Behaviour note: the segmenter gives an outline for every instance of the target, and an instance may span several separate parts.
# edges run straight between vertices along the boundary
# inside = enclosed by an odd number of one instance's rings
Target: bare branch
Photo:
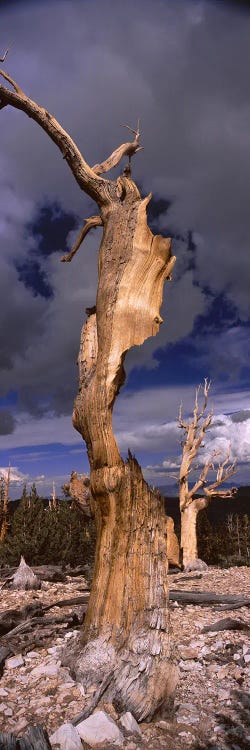
[[[101,216],[93,216],[88,218],[84,226],[81,230],[75,243],[72,249],[69,253],[62,256],[60,260],[63,262],[70,262],[76,253],[82,243],[84,238],[93,227],[102,226],[103,222]]]
[[[0,62],[4,62],[9,51],[9,48],[7,48],[3,56],[4,57],[0,57]]]
[[[209,472],[213,467],[213,463],[211,462],[207,462],[204,466],[199,478],[198,479],[191,489],[189,490],[188,495],[189,499],[192,499],[194,495],[198,492],[200,488],[204,488],[204,484],[205,485],[207,480],[207,476]]]
[[[139,127],[139,120],[138,123],[138,127],[136,131],[127,125],[123,125],[135,134],[134,141],[122,144],[104,161],[102,163],[94,165],[92,169],[95,173],[99,175],[103,173],[108,171],[116,166],[120,162],[123,157],[127,155],[130,160],[133,155],[138,151],[143,149],[143,147],[139,145],[140,132]]]
[[[202,407],[200,413],[199,410],[199,395],[201,387],[201,385],[200,384],[196,390],[195,403],[193,414],[194,414],[194,424],[197,425],[197,424],[202,418],[203,417],[207,407],[208,402],[209,390],[211,385],[211,381],[209,381],[206,377],[204,381],[203,392],[204,398]],[[212,416],[213,412],[211,412]]]
[[[30,117],[37,122],[55,143],[61,151],[71,170],[79,186],[99,204],[102,204],[110,200],[110,194],[114,188],[111,182],[100,177],[101,174],[108,171],[119,163],[123,156],[127,155],[131,160],[131,156],[142,148],[139,144],[140,133],[138,129],[135,133],[134,141],[128,143],[122,144],[101,164],[96,164],[92,169],[86,162],[73,140],[52,115],[48,111],[26,96],[17,83],[6,73],[1,68],[0,75],[12,85],[14,92],[0,84],[0,109],[10,105],[25,112]]]
[[[216,491],[219,486],[233,476],[236,472],[236,461],[234,461],[230,464],[228,464],[230,456],[229,452],[225,459],[218,467],[215,481],[208,486],[204,488],[204,494],[207,496],[218,495],[222,497],[230,497],[232,490],[224,490]]]
[[[132,128],[128,125],[123,123],[122,125],[121,123],[121,127],[125,127],[131,131],[131,132],[135,134],[139,141],[140,134],[141,135],[139,127],[139,120],[138,118],[138,123],[137,128],[136,130]]]
[[[0,70],[0,75],[11,84],[15,91],[13,91],[0,84],[0,108],[9,105],[23,111],[30,117],[38,123],[59,148],[68,164],[79,186],[96,201],[101,204],[109,200],[109,194],[112,183],[101,178],[94,172],[84,159],[73,140],[57,121],[49,112],[27,96],[11,77],[2,70]]]
[[[172,256],[169,261],[166,267],[165,272],[165,276],[167,281],[171,281],[172,279],[172,271],[174,267],[176,260],[176,256]]]
[[[179,427],[184,428],[186,430],[188,430],[189,425],[188,423],[183,421],[182,416],[182,410],[183,406],[182,401],[180,404],[178,420],[179,424]]]
[[[19,86],[14,80],[11,76],[1,69],[0,70],[0,75],[11,84],[16,92],[17,93],[21,96],[25,97],[25,95],[23,91]]]
[[[97,164],[92,167],[92,171],[99,175],[110,170],[116,166],[126,154],[129,158],[138,151],[143,149],[143,147],[138,145],[135,141],[126,143],[120,145],[103,163]]]

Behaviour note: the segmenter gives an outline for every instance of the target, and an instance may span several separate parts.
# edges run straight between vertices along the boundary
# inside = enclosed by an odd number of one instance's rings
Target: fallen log
[[[47,624],[42,616],[51,609],[55,607],[78,606],[87,604],[90,592],[88,590],[80,596],[72,598],[54,601],[43,606],[40,602],[33,603],[18,610],[8,610],[0,613],[0,636],[21,632],[20,627],[28,619],[29,622],[34,621],[34,617],[40,617],[41,623]],[[245,606],[250,606],[250,599],[241,597],[243,595],[223,595],[212,592],[170,590],[169,597],[170,601],[176,601],[182,604],[205,605],[203,606],[218,605],[223,605],[227,609],[239,608]]]
[[[41,580],[51,582],[66,582],[67,574],[60,566],[44,565],[39,566],[32,566],[32,569],[34,572]]]
[[[79,597],[73,597],[69,599],[59,600],[43,606],[43,611],[45,612],[54,607],[59,607],[61,608],[65,606],[73,606],[77,605],[86,604],[90,595],[90,591],[86,591],[86,593]]]
[[[225,630],[250,630],[250,625],[241,620],[235,620],[231,618],[223,618],[210,625],[204,626],[201,631],[201,633],[222,631]]]
[[[6,659],[10,657],[13,653],[11,649],[7,646],[1,646],[0,649],[0,677],[2,676],[5,664]]]
[[[43,607],[41,602],[37,602],[27,605],[20,609],[15,610],[11,609],[0,613],[0,636],[4,635],[14,628],[29,617],[37,615],[41,615],[43,611]]]
[[[17,566],[13,567],[14,566],[5,566],[0,568],[0,578],[1,580],[5,580],[10,578],[14,575]]]
[[[89,596],[89,592],[86,592],[86,594],[79,597],[73,597],[69,599],[61,600],[44,605],[40,601],[29,604],[22,608],[14,610],[6,610],[0,614],[0,636],[4,636],[9,633],[18,632],[22,631],[16,629],[18,628],[27,621],[31,621],[31,618],[39,617],[43,619],[43,614],[54,607],[60,607],[84,605],[86,604]]]
[[[233,610],[241,608],[244,606],[248,606],[248,604],[244,604],[245,600],[241,600],[238,604],[238,602],[234,604],[228,604],[219,606],[215,606],[214,609],[219,612],[221,612],[229,610]]]
[[[29,727],[27,731],[23,737],[18,738],[11,734],[0,731],[0,750],[52,750],[47,731],[43,729],[41,725]]]
[[[170,590],[169,595],[170,601],[176,601],[185,604],[207,605],[220,604],[233,605],[237,604],[239,606],[250,606],[250,598],[245,598],[241,595],[231,594],[217,594],[214,592],[188,591],[182,590]]]
[[[32,629],[37,625],[41,625],[44,627],[67,623],[68,626],[73,627],[80,624],[83,620],[83,617],[79,618],[75,613],[68,615],[64,615],[56,617],[35,617],[25,621],[21,623],[17,626],[5,634],[5,639],[11,638],[15,635],[19,635],[27,632]]]
[[[250,606],[250,599],[237,594],[227,595],[218,594],[214,592],[209,592],[181,590],[176,590],[170,589],[169,596],[170,601],[179,601],[184,604],[220,604],[240,606]],[[54,607],[75,606],[87,603],[90,593],[88,590],[80,596],[62,600],[55,601],[43,607],[43,612]]]

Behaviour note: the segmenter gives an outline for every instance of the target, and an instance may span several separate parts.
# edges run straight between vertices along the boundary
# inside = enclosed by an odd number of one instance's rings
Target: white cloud
[[[10,482],[14,482],[16,485],[20,485],[26,482],[29,476],[29,475],[22,472],[16,467],[10,467]],[[8,476],[9,468],[9,467],[0,467],[0,477],[2,477],[6,480]]]
[[[224,460],[229,453],[231,458],[240,464],[250,462],[250,420],[249,416],[244,421],[236,422],[229,416],[222,414],[218,414],[211,426],[206,435],[205,446],[204,452],[201,453],[201,460],[204,463],[214,450],[220,452],[219,460]]]

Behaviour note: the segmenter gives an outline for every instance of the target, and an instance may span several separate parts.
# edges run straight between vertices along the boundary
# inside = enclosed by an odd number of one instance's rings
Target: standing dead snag
[[[206,414],[210,385],[209,381],[205,380],[203,390],[203,402],[200,409],[199,403],[200,385],[196,390],[195,403],[192,417],[190,422],[183,421],[181,404],[179,414],[179,426],[184,432],[183,449],[179,477],[179,496],[181,519],[181,545],[183,557],[183,564],[185,569],[199,569],[203,564],[198,558],[197,535],[196,525],[198,512],[207,507],[213,496],[230,497],[235,493],[236,487],[229,490],[218,490],[218,487],[232,476],[235,472],[235,462],[229,464],[229,453],[223,462],[216,466],[214,460],[219,454],[214,451],[210,459],[206,461],[198,479],[190,490],[189,485],[189,474],[193,469],[192,465],[202,444],[205,433],[211,424],[213,415],[213,410]],[[207,484],[210,471],[216,471],[215,479],[211,484]],[[203,497],[194,497],[201,489],[203,493]]]
[[[3,497],[1,499],[1,523],[0,538],[0,542],[4,542],[8,526],[8,512],[9,496],[10,474],[10,465],[8,468],[7,476],[3,478],[3,484],[1,488]]]
[[[112,429],[112,412],[115,399],[125,379],[123,364],[126,353],[133,346],[142,344],[148,337],[157,334],[161,320],[159,313],[165,279],[170,277],[176,259],[171,254],[171,240],[158,235],[154,236],[148,226],[146,209],[152,195],[143,199],[128,170],[114,182],[100,176],[118,163],[124,155],[132,156],[139,148],[139,128],[133,142],[123,144],[103,163],[91,168],[86,162],[73,141],[51,114],[27,97],[12,79],[2,72],[14,91],[0,85],[0,108],[10,105],[22,110],[42,127],[60,149],[81,189],[98,203],[103,233],[99,254],[96,307],[87,311],[88,317],[82,331],[79,358],[79,392],[75,402],[73,422],[86,443],[90,466],[90,483],[97,530],[97,542],[93,585],[78,651],[73,660],[74,672],[87,684],[96,684],[110,675],[109,696],[122,709],[129,710],[140,720],[151,717],[173,691],[176,683],[176,669],[171,665],[168,614],[167,549],[166,542],[167,526],[163,502],[157,493],[150,490],[143,477],[140,466],[130,454],[125,463],[119,452]]]

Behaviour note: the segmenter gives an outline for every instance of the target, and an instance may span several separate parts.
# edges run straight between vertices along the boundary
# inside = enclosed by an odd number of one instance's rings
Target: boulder
[[[120,718],[120,723],[123,728],[128,732],[135,734],[141,735],[141,731],[139,726],[136,720],[132,714],[132,713],[128,711],[128,712],[124,713]]]
[[[5,666],[6,669],[11,669],[18,668],[24,665],[24,660],[22,656],[22,654],[18,654],[6,659]]]
[[[85,720],[76,725],[76,729],[82,740],[84,740],[89,746],[94,748],[104,742],[111,743],[118,747],[123,745],[124,739],[123,735],[111,717],[103,711],[98,710]]]
[[[184,572],[199,571],[203,571],[208,570],[208,565],[202,560],[198,558],[197,559],[189,561],[185,564],[184,568]]]
[[[60,750],[82,750],[82,743],[79,734],[75,728],[71,723],[65,723],[59,727],[49,738],[52,747],[55,745],[60,747]]]

